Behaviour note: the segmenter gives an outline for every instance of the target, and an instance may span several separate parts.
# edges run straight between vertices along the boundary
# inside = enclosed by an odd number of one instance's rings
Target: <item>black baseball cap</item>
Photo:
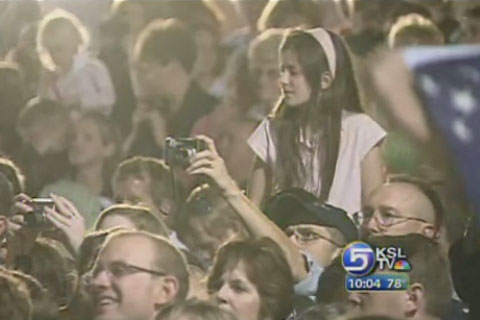
[[[279,226],[283,230],[290,226],[304,224],[310,224],[334,228],[340,231],[348,243],[358,240],[358,231],[355,225],[344,210],[322,202],[312,194],[302,189],[295,188],[282,191],[271,197],[264,210],[269,218]]]

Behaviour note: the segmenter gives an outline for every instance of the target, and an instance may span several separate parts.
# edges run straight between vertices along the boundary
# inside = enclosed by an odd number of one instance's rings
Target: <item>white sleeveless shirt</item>
[[[342,111],[342,118],[339,152],[333,181],[327,202],[332,205],[343,209],[350,214],[357,212],[361,209],[362,190],[361,185],[361,167],[362,161],[371,149],[381,142],[386,137],[386,132],[372,119],[367,114]],[[277,163],[277,147],[279,142],[270,119],[266,118],[259,125],[248,140],[248,144],[258,157],[268,166],[272,173],[278,172]],[[320,197],[321,185],[321,175],[316,150],[307,139],[299,139],[300,151],[304,163],[312,162],[313,172],[307,175],[306,181],[301,185],[291,186],[301,188]]]

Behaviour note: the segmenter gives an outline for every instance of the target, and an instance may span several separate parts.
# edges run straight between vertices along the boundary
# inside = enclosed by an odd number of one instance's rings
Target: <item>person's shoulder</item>
[[[375,127],[379,126],[376,121],[372,119],[369,115],[365,113],[348,111],[344,110],[342,113],[342,128],[346,130],[356,130],[363,129],[367,127]]]

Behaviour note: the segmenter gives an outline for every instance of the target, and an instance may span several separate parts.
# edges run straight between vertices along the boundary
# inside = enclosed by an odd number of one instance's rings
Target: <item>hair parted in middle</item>
[[[289,108],[283,96],[271,114],[275,130],[278,134],[279,148],[280,177],[279,182],[281,187],[291,187],[304,181],[308,173],[312,172],[313,168],[308,168],[303,164],[298,144],[302,128],[310,127],[319,136],[314,144],[318,151],[317,156],[322,168],[320,199],[327,200],[332,185],[339,151],[342,114],[343,110],[359,113],[363,112],[359,89],[355,77],[353,64],[346,45],[340,36],[325,30],[332,39],[335,61],[333,80],[328,88],[321,89],[322,75],[326,72],[330,72],[329,59],[323,47],[315,37],[304,29],[291,29],[286,33],[281,46],[281,52],[292,51],[297,58],[312,93],[310,99],[305,105],[298,108]]]

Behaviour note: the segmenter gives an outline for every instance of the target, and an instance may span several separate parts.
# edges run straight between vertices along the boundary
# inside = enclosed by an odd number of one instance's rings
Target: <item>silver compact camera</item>
[[[204,142],[200,140],[192,138],[177,138],[167,137],[165,141],[165,161],[168,166],[173,167],[178,167],[185,168],[189,166],[191,157],[193,157],[196,153],[205,149]]]

